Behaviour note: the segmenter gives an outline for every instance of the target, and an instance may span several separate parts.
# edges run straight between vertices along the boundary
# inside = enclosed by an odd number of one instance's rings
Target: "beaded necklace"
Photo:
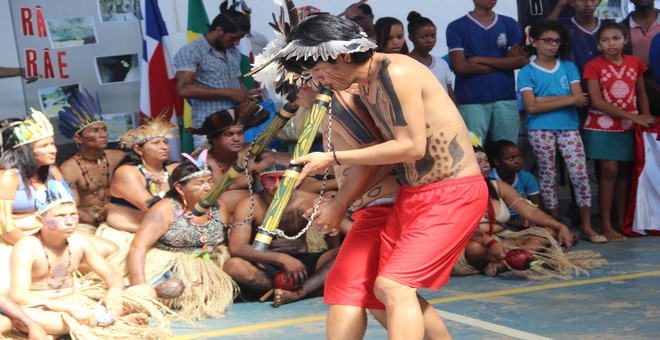
[[[169,178],[169,173],[166,167],[163,167],[164,172],[162,178],[163,179],[158,179],[150,173],[146,169],[142,164],[136,166],[142,173],[144,175],[147,182],[147,187],[152,196],[157,196],[164,197],[165,192],[160,190],[162,183],[166,183]]]
[[[65,276],[61,280],[59,285],[51,283],[54,282],[60,281],[60,279],[54,279],[53,269],[51,265],[49,256],[44,243],[43,239],[41,235],[39,235],[39,239],[43,249],[45,256],[47,264],[48,272],[48,276],[46,280],[49,286],[54,289],[58,289],[62,288],[69,278],[70,278],[71,274],[72,256],[68,240],[66,240],[66,250],[68,254],[67,265]]]
[[[97,164],[103,167],[104,176],[103,176],[98,180],[96,188],[91,194],[98,197],[98,193],[100,188],[105,188],[104,196],[101,202],[106,202],[109,196],[110,176],[110,170],[109,161],[104,151],[102,158],[97,159]],[[91,189],[91,183],[95,182],[91,178],[89,174],[89,170],[84,166],[82,160],[84,160],[79,152],[74,157],[77,163],[81,170],[83,178],[88,189]],[[103,183],[103,178],[105,178],[105,183]]]

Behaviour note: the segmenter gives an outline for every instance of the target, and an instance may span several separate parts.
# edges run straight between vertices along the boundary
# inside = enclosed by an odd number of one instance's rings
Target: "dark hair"
[[[227,5],[227,0],[220,4],[220,13],[213,20],[209,28],[209,32],[214,30],[219,27],[226,33],[233,33],[238,31],[249,32],[251,28],[249,14],[237,11],[236,11],[232,5],[228,10]]]
[[[168,180],[169,188],[164,197],[173,198],[178,198],[181,196],[175,187],[175,183],[176,184],[186,185],[192,178],[181,181],[179,180],[184,177],[199,171],[201,170],[196,165],[187,159],[179,164],[172,172]],[[155,196],[146,203],[149,208],[162,199],[160,196]]]
[[[597,41],[600,40],[602,33],[607,29],[616,29],[620,31],[623,35],[625,39],[628,35],[628,32],[625,26],[621,24],[611,20],[602,20],[601,23],[600,27],[596,33],[596,37]]]
[[[499,140],[492,143],[488,146],[488,150],[487,154],[490,160],[491,159],[500,158],[502,155],[504,149],[510,147],[514,147],[518,148],[517,144],[514,143],[508,140],[502,139],[504,140]]]
[[[342,40],[347,41],[353,39],[362,37],[360,26],[354,22],[345,18],[341,18],[325,13],[308,16],[292,29],[291,33],[287,37],[287,43],[298,39],[302,45],[313,46],[326,42],[334,40]],[[295,72],[301,74],[304,70],[313,68],[318,62],[324,60],[311,58],[303,59],[289,58],[291,59],[282,58],[281,62],[287,71]],[[365,52],[359,52],[351,53],[351,62],[359,65],[365,63],[373,54],[373,49]],[[336,59],[329,59],[325,62],[336,63]]]
[[[364,3],[360,4],[362,5],[355,6],[360,2],[356,3],[355,3],[347,7],[345,11],[348,11],[354,9],[359,9],[367,16],[372,16],[373,14],[372,8],[368,4]]]
[[[572,45],[570,32],[565,27],[565,26],[558,22],[553,20],[541,20],[533,23],[529,30],[529,36],[533,39],[538,40],[544,32],[551,31],[558,33],[562,41],[558,48],[557,55],[560,59],[567,59],[570,54]],[[530,45],[529,45],[524,48],[529,52],[530,55],[536,54],[536,50]]]
[[[39,180],[45,183],[48,177],[49,166],[42,166],[38,167],[32,150],[34,142],[15,147],[19,142],[12,130],[20,124],[11,124],[0,129],[0,133],[2,140],[0,160],[0,170],[18,169],[18,175],[25,186],[28,197],[31,197],[32,186],[28,185],[31,175],[37,174]]]
[[[500,197],[497,191],[489,181],[493,179],[491,178],[486,178],[486,182],[488,187],[489,197],[496,199]],[[486,154],[487,154],[485,150],[482,146],[477,146],[473,145],[473,149],[475,153],[475,154],[479,152]]]
[[[404,27],[401,21],[393,17],[382,17],[377,20],[374,26],[374,28],[376,35],[376,42],[378,46],[378,51],[383,51],[387,45],[389,40],[390,32],[393,25],[400,24],[403,30],[403,26]]]
[[[419,13],[415,11],[412,11],[408,14],[407,19],[408,23],[407,28],[409,35],[412,36],[422,27],[430,25],[436,27],[434,23],[428,18],[423,16]]]

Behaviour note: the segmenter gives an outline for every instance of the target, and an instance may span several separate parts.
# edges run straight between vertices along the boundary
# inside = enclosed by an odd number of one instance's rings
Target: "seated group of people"
[[[340,245],[340,234],[361,233],[360,242],[378,242],[379,234],[369,232],[369,225],[383,221],[367,221],[374,208],[387,208],[394,202],[399,185],[390,165],[381,167],[362,197],[347,204],[347,211],[321,211],[320,214],[334,214],[342,230],[332,230],[321,243],[309,233],[304,237],[276,237],[267,252],[256,251],[251,245],[280,184],[291,154],[267,151],[247,163],[248,172],[240,175],[206,212],[198,216],[192,213],[199,201],[206,198],[213,187],[250,147],[244,143],[243,132],[267,119],[269,113],[258,106],[244,104],[211,115],[195,133],[208,136],[208,144],[179,163],[169,162],[168,138],[173,136],[171,123],[157,118],[119,137],[127,152],[107,149],[108,135],[97,104],[88,94],[78,91],[59,117],[60,131],[79,145],[80,151],[58,168],[55,164],[56,149],[49,120],[36,111],[30,119],[6,122],[2,129],[0,184],[7,189],[0,193],[0,259],[0,289],[24,309],[5,298],[0,301],[0,334],[10,331],[57,335],[70,333],[76,336],[107,334],[113,326],[121,324],[123,332],[167,332],[168,322],[175,313],[179,319],[190,320],[222,316],[239,294],[259,296],[274,289],[274,307],[323,292],[325,278],[333,264]],[[489,186],[490,206],[453,272],[454,276],[482,272],[490,276],[509,268],[504,260],[509,249],[524,248],[546,263],[545,271],[525,274],[531,277],[567,277],[605,263],[592,252],[575,252],[563,257],[575,240],[567,227],[539,210],[506,182],[492,179],[483,148],[475,146],[476,154]],[[348,172],[339,165],[333,169],[338,178],[324,183],[309,176],[293,195],[282,215],[278,228],[285,236],[303,235],[322,185],[329,197],[338,184],[350,185],[352,180],[341,175]],[[357,96],[350,92],[334,94],[333,114],[364,112],[354,106]],[[332,144],[339,149],[358,147],[343,137],[342,126],[336,126]],[[507,227],[510,207],[523,221],[514,232]],[[275,277],[281,273],[294,288],[276,287]],[[378,259],[364,258],[359,263],[368,266]],[[360,227],[352,230],[353,220],[360,220]]]

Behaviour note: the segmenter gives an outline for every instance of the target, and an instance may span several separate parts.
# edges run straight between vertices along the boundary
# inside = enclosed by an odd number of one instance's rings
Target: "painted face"
[[[620,55],[624,45],[626,43],[626,39],[623,34],[619,29],[613,28],[608,28],[603,31],[600,36],[598,40],[598,44],[603,54],[607,56],[615,57]]]
[[[599,4],[601,0],[572,0],[571,3],[575,9],[576,14],[579,16],[588,17],[593,17],[595,10]]]
[[[281,173],[272,173],[261,175],[260,180],[263,186],[265,191],[270,194],[275,194],[283,177],[284,173],[280,172]]]
[[[221,132],[220,135],[216,137],[212,140],[214,148],[219,148],[217,149],[222,150],[235,153],[240,151],[244,145],[244,127],[230,127]]]
[[[552,31],[544,31],[538,39],[533,39],[532,45],[536,50],[538,55],[551,58],[555,57],[559,48],[563,42],[558,32]]]
[[[382,52],[385,53],[400,53],[405,41],[404,33],[402,25],[394,24],[391,28],[389,34],[388,40],[384,49]]]
[[[231,47],[238,46],[240,41],[246,34],[246,32],[240,31],[229,33],[223,33],[215,39],[214,44],[215,48],[221,51]]]
[[[53,137],[47,137],[33,142],[32,146],[32,150],[37,166],[46,166],[51,165],[55,163],[57,150]]]
[[[83,130],[76,136],[73,137],[78,143],[86,147],[94,149],[103,149],[107,148],[108,142],[108,132],[106,124],[102,122],[97,122],[88,126]]]
[[[331,86],[333,90],[337,90],[339,91],[348,89],[352,84],[354,79],[353,70],[348,63],[344,62],[341,57],[338,57],[335,64],[323,61],[317,63],[314,68],[308,70],[312,76],[313,80],[317,87]]]
[[[370,32],[373,28],[373,15],[365,15],[363,11],[359,7],[354,9],[346,12],[345,15],[346,18],[357,23],[366,33]]]
[[[52,208],[42,215],[44,223],[44,228],[49,232],[56,233],[66,237],[71,236],[76,230],[79,219],[76,205],[73,203],[63,203]]]
[[[167,138],[163,137],[157,137],[145,142],[141,147],[137,147],[141,150],[141,156],[145,159],[157,161],[161,163],[166,161],[169,155],[169,142]]]
[[[426,25],[421,27],[416,31],[414,35],[410,36],[410,38],[415,48],[423,52],[429,53],[434,47],[437,41],[437,31],[435,26],[431,25]]]
[[[500,156],[495,159],[494,162],[497,168],[510,173],[517,173],[521,171],[523,166],[523,162],[521,152],[519,148],[514,146],[510,146],[502,149]]]
[[[490,165],[488,161],[487,155],[483,152],[477,152],[475,153],[478,163],[478,164],[481,170],[481,172],[484,177],[488,177],[489,175],[490,169]]]

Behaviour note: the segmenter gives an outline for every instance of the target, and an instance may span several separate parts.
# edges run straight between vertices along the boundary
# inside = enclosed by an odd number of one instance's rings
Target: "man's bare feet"
[[[504,271],[506,267],[507,268],[505,263],[502,260],[501,262],[497,262],[493,263],[493,262],[489,263],[484,267],[483,271],[485,275],[492,277],[497,275],[498,273]]]
[[[506,256],[506,251],[504,248],[503,244],[499,242],[493,244],[490,248],[487,248],[488,254],[487,252],[487,257],[488,255],[494,259],[498,261],[503,261]]]
[[[281,289],[275,289],[274,296],[273,307],[276,308],[284,304],[290,303],[301,299],[305,296],[303,288],[292,291]]]
[[[122,317],[125,321],[133,324],[142,325],[148,325],[149,321],[149,317],[147,314],[143,313],[131,313],[133,314],[129,314]]]

